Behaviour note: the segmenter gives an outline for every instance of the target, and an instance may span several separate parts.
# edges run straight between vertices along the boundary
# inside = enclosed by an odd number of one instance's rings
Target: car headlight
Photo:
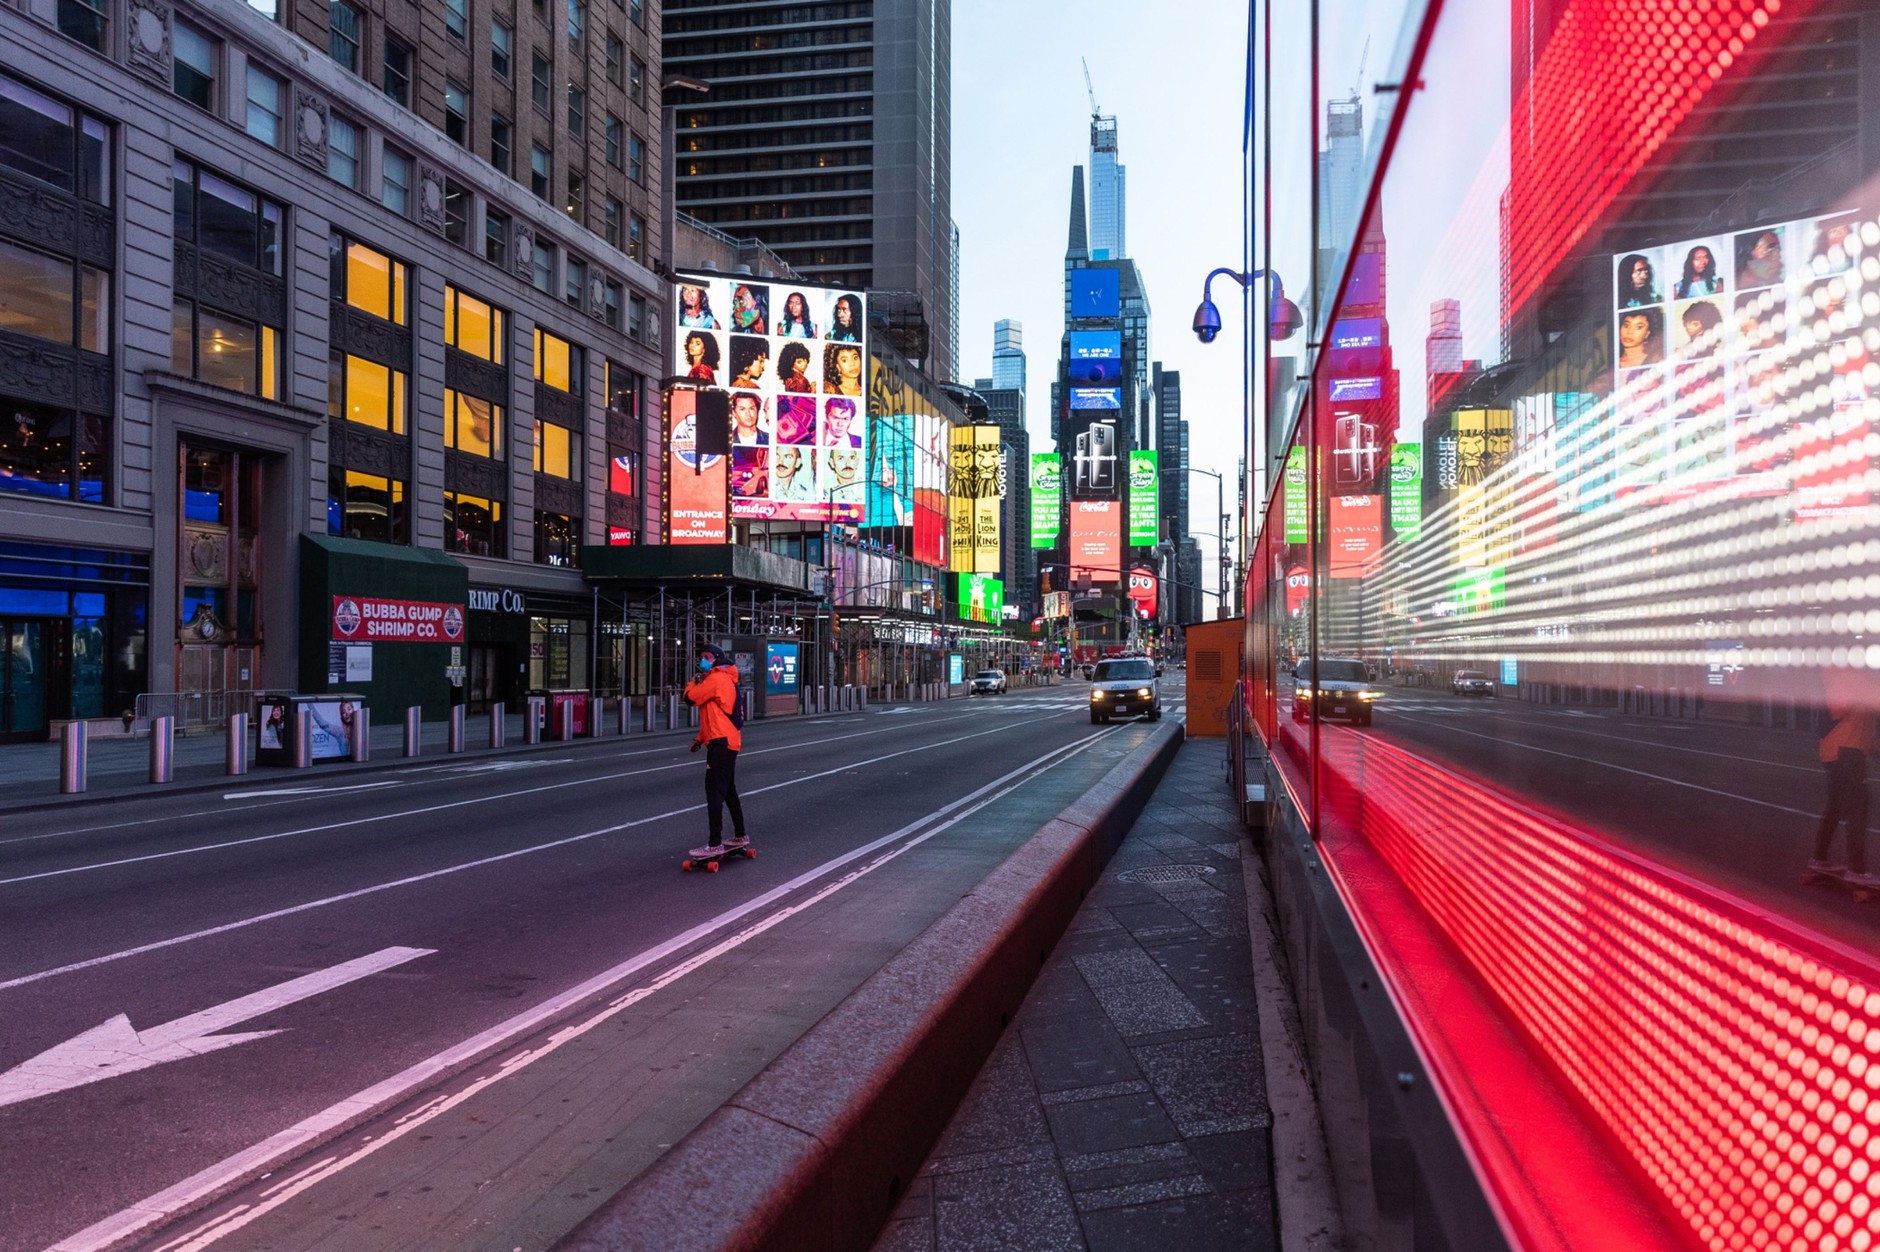
[[[1374,701],[1380,697],[1382,693],[1374,691],[1363,691],[1359,693],[1359,700],[1366,702],[1370,702]]]
[[[1100,701],[1105,698],[1105,692],[1099,689],[1093,689],[1090,697],[1092,701]]]
[[[1151,693],[1148,688],[1140,688],[1137,693],[1139,697],[1145,698],[1149,697]]]

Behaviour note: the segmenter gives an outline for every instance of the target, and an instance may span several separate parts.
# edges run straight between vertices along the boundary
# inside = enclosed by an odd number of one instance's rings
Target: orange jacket
[[[721,737],[732,751],[741,751],[741,730],[731,721],[731,713],[737,702],[737,670],[734,664],[720,664],[709,673],[688,684],[684,693],[687,700],[700,709],[700,724],[697,741],[704,744]]]

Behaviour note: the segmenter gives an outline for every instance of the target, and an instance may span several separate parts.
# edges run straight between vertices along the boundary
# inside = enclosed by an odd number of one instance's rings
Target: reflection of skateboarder
[[[1866,827],[1869,808],[1867,766],[1875,747],[1874,712],[1860,700],[1861,692],[1854,687],[1856,679],[1831,671],[1826,707],[1818,743],[1818,756],[1826,772],[1827,798],[1817,829],[1814,851],[1803,883],[1827,879],[1842,881],[1855,889],[1859,898],[1880,888],[1880,878],[1868,873],[1866,863]],[[1837,829],[1846,825],[1846,865],[1832,860],[1831,849]]]

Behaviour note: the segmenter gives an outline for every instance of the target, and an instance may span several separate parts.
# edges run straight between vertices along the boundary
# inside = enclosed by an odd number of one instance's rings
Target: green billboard
[[[1053,548],[1059,539],[1061,504],[1061,453],[1033,453],[1030,458],[1031,490],[1031,548],[1038,549]]]
[[[1129,454],[1128,547],[1152,547],[1159,541],[1159,476],[1158,453],[1153,450],[1131,450]]]
[[[996,624],[1001,623],[1003,616],[1003,582],[998,578],[982,574],[959,573],[952,576],[956,579],[954,587],[956,612],[959,619]]]
[[[1422,474],[1421,447],[1419,443],[1398,443],[1391,450],[1389,464],[1389,509],[1390,527],[1399,540],[1414,541],[1419,538],[1422,518]]]
[[[1306,452],[1302,446],[1295,446],[1289,451],[1283,475],[1282,489],[1283,497],[1284,541],[1288,545],[1309,543],[1309,519],[1307,511],[1307,485]]]

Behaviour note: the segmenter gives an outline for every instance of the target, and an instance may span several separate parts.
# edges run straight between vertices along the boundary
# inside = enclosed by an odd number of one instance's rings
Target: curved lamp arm
[[[1281,276],[1268,268],[1243,273],[1230,267],[1219,267],[1210,272],[1204,280],[1203,299],[1194,316],[1193,330],[1203,343],[1211,342],[1222,327],[1218,309],[1211,300],[1211,283],[1216,277],[1226,276],[1245,288],[1264,276],[1269,282],[1268,319],[1269,334],[1275,339],[1287,339],[1296,334],[1304,319],[1296,304],[1285,297]]]

